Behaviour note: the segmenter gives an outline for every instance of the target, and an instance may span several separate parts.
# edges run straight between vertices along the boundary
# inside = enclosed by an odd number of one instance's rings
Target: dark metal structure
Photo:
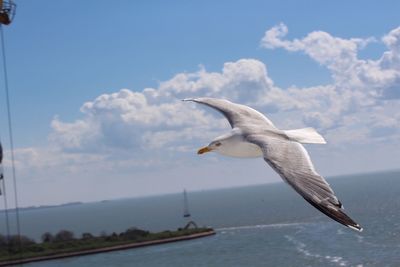
[[[0,141],[0,164],[2,164],[3,156],[3,151],[2,146]]]
[[[0,180],[4,178],[3,173],[2,163],[3,157],[3,151],[2,146],[0,141]],[[1,195],[1,191],[0,193]]]
[[[4,180],[3,169],[2,163],[3,157],[3,151],[1,141],[0,144],[0,182],[3,178]],[[0,186],[0,195],[2,195],[1,184]]]
[[[193,226],[193,228],[198,228],[197,224],[193,221],[189,221],[185,226],[186,227],[182,228],[186,230],[190,228],[190,226]]]
[[[12,21],[15,15],[16,6],[15,3],[14,4],[12,0],[0,0],[0,24],[9,25]]]

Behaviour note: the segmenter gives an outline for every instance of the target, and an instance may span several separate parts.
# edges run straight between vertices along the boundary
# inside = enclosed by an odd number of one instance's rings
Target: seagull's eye
[[[222,145],[221,144],[220,142],[216,142],[218,143],[214,143],[216,144],[214,145],[218,147]]]

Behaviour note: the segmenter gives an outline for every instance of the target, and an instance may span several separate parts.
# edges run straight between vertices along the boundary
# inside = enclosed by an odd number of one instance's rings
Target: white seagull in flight
[[[191,101],[205,105],[215,109],[222,113],[228,120],[232,128],[230,132],[214,139],[209,145],[198,150],[198,154],[214,151],[226,156],[237,157],[262,157],[281,177],[286,182],[309,203],[322,212],[334,220],[354,230],[362,232],[362,227],[344,213],[342,205],[325,179],[315,171],[314,167],[306,150],[301,143],[325,144],[325,139],[312,128],[307,128],[292,130],[280,130],[274,126],[272,122],[261,113],[247,106],[230,102],[224,99],[206,98],[195,98],[193,99],[184,99],[184,101]]]

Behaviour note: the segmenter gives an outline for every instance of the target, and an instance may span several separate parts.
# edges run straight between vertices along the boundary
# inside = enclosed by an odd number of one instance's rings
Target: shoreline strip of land
[[[0,266],[5,266],[21,264],[42,261],[48,260],[59,259],[70,257],[81,256],[114,251],[128,249],[136,248],[167,243],[175,242],[194,239],[209,236],[217,234],[214,230],[209,230],[209,231],[187,235],[176,237],[148,241],[132,243],[112,246],[108,247],[92,249],[80,251],[63,253],[45,256],[41,256],[17,260],[13,260],[0,262]]]

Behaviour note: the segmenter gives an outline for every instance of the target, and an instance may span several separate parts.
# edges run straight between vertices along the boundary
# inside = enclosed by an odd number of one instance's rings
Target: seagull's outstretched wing
[[[271,121],[259,112],[247,106],[230,102],[230,101],[223,99],[219,99],[202,97],[202,98],[185,99],[182,101],[191,101],[202,104],[208,106],[217,110],[225,116],[229,122],[232,128],[244,126],[242,125],[247,124],[266,124],[274,128],[276,128]]]
[[[299,143],[291,141],[278,139],[264,135],[251,135],[246,138],[250,142],[256,144],[262,149],[265,161],[290,185],[307,201],[316,208],[331,218],[344,225],[350,228],[361,232],[363,228],[343,212],[342,205],[335,195],[333,191],[323,177],[318,174],[315,170],[308,154],[304,147]]]

